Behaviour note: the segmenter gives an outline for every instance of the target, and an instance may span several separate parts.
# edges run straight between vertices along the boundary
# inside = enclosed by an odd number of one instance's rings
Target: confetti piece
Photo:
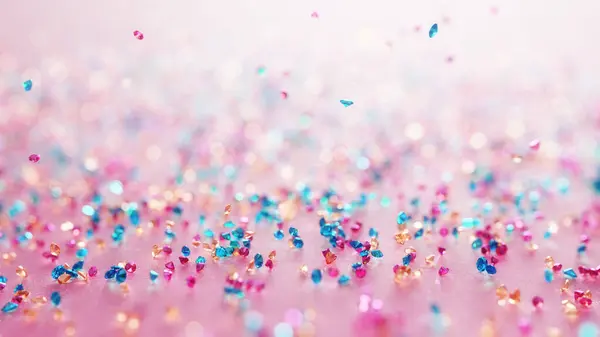
[[[431,27],[428,34],[430,38],[432,38],[437,35],[438,31],[438,27],[437,23],[434,23]]]
[[[137,30],[136,29],[133,33],[134,37],[135,37],[139,40],[143,40],[144,38],[144,37],[143,33]]]
[[[29,161],[33,163],[35,163],[39,162],[40,158],[40,156],[36,154],[31,154],[28,158]]]
[[[27,81],[23,82],[23,88],[26,92],[31,91],[32,87],[33,87],[33,83],[32,80],[25,80]]]
[[[349,100],[340,100],[340,102],[344,107],[348,107],[354,104],[354,102]]]

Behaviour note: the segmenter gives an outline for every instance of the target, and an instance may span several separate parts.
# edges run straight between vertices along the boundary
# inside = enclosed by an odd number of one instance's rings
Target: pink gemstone
[[[532,239],[532,233],[529,231],[525,231],[522,233],[522,237],[525,242],[530,242]]]
[[[535,151],[539,150],[540,146],[540,141],[537,139],[533,139],[529,144],[529,148],[534,151]]]
[[[319,14],[316,12],[312,12],[311,17],[314,18],[319,18]]]
[[[189,262],[189,258],[181,256],[179,258],[180,263],[183,265],[187,264]]]
[[[259,293],[263,290],[264,290],[264,289],[266,285],[264,282],[259,282],[255,284],[254,290]]]
[[[168,255],[172,253],[172,248],[170,246],[166,245],[164,245],[162,250],[164,253]]]
[[[506,254],[508,249],[507,245],[505,244],[499,244],[496,248],[496,254],[501,256]]]
[[[139,40],[143,40],[144,37],[143,33],[137,30],[136,29],[133,33],[134,36]]]
[[[272,269],[274,266],[274,265],[272,260],[267,260],[265,263],[265,267],[270,268],[268,269]]]
[[[364,268],[357,268],[355,271],[355,275],[360,279],[364,278],[366,276],[367,272],[368,271]]]
[[[357,221],[353,224],[352,224],[350,228],[352,232],[356,232],[355,233],[360,231],[362,227],[362,223]]]
[[[589,243],[590,239],[590,237],[588,235],[584,234],[583,233],[580,237],[580,239],[581,243],[585,244]]]
[[[585,291],[579,290],[575,290],[574,293],[574,298],[576,301],[583,297],[585,293],[583,292]]]
[[[439,232],[442,237],[446,237],[449,233],[449,232],[448,228],[444,227],[442,227]]]
[[[170,281],[172,279],[173,273],[172,271],[168,269],[164,269],[163,274],[163,276],[166,281]]]
[[[170,261],[165,264],[165,268],[166,268],[172,271],[175,269],[174,263],[171,261]]]
[[[245,247],[243,247],[239,249],[239,254],[242,256],[247,257],[249,254],[249,249]]]
[[[199,234],[195,234],[197,235],[194,235],[193,240],[195,241],[199,241],[201,240],[201,236]]]
[[[370,256],[363,256],[362,259],[362,263],[364,264],[368,264],[370,262],[371,258]]]
[[[281,91],[281,95],[282,99],[287,99],[288,97],[288,93],[285,91]]]
[[[339,249],[343,250],[345,248],[345,244],[343,240],[344,239],[337,239],[336,241],[336,245]]]
[[[447,250],[443,247],[438,247],[438,251],[440,255],[444,255],[446,251]]]
[[[196,282],[196,278],[194,276],[190,276],[186,278],[186,283],[189,288],[193,288],[195,286]]]
[[[397,264],[393,266],[393,271],[395,275],[400,268],[400,265]]]
[[[520,331],[523,335],[527,335],[530,334],[531,330],[531,324],[528,320],[524,319],[522,319],[521,321],[520,319],[518,326]]]
[[[496,256],[492,256],[490,259],[490,260],[492,264],[496,264],[500,261],[499,260]]]
[[[443,266],[439,268],[438,273],[439,276],[444,276],[448,274],[449,272],[449,268]]]
[[[543,298],[539,296],[534,296],[532,299],[532,303],[535,308],[539,308],[543,306],[544,302]]]
[[[331,267],[327,269],[327,272],[330,277],[337,277],[339,274],[339,270],[335,267]]]
[[[91,277],[93,277],[97,275],[98,271],[97,267],[93,266],[91,267],[90,267],[88,271],[88,275]]]
[[[125,269],[128,273],[132,273],[136,271],[137,267],[135,263],[133,262],[127,262],[125,265]]]
[[[563,267],[562,264],[558,263],[552,266],[552,270],[555,272],[559,272],[562,268]]]
[[[196,272],[198,272],[198,273],[202,271],[205,267],[205,264],[196,264]]]
[[[40,160],[40,156],[37,154],[31,154],[28,158],[30,162],[35,163],[36,163]]]

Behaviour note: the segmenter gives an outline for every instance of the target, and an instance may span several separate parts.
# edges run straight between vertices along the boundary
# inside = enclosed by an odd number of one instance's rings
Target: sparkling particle
[[[254,266],[255,264],[256,268],[260,268],[262,267],[264,262],[264,257],[263,259],[262,255],[257,253],[254,257]]]
[[[277,230],[274,234],[275,239],[278,240],[282,240],[284,237],[284,232],[281,230]]]
[[[136,29],[133,33],[134,37],[135,37],[139,40],[143,40],[144,38],[144,37],[143,33],[137,30]]]
[[[52,270],[52,278],[56,280],[62,275],[66,272],[66,271],[64,267],[65,266],[59,265]]]
[[[274,337],[293,337],[294,335],[294,331],[292,326],[286,323],[281,322],[283,323],[278,323],[274,328]]]
[[[13,302],[8,302],[2,307],[1,311],[4,313],[11,313],[17,310],[18,306],[19,305]]]
[[[93,266],[88,270],[88,274],[91,278],[92,277],[96,276],[98,272],[98,268],[94,266]]]
[[[189,257],[191,253],[191,252],[190,248],[184,245],[181,250],[182,255],[185,257]]]
[[[157,272],[153,270],[152,269],[149,273],[149,277],[151,282],[155,282],[158,278],[159,276],[158,272]]]
[[[28,160],[33,163],[35,163],[39,162],[40,158],[41,157],[37,154],[31,154],[30,156],[29,154]],[[59,251],[60,253],[60,248]]]
[[[402,225],[406,223],[406,222],[409,218],[409,216],[404,212],[400,212],[397,217],[397,223],[398,225]]]
[[[573,279],[577,278],[577,274],[576,273],[572,268],[568,268],[563,271],[564,276],[569,279]]]
[[[344,107],[348,107],[354,104],[354,102],[350,100],[340,100],[340,102]]]
[[[476,265],[477,269],[479,272],[483,272],[486,271],[486,268],[488,264],[488,260],[483,257],[479,257],[477,260]]]
[[[29,91],[31,91],[33,84],[32,80],[25,80],[27,81],[23,82],[23,89],[28,92]]]
[[[438,273],[439,276],[444,276],[448,274],[449,272],[449,268],[443,266],[439,268]]]
[[[529,143],[529,147],[532,151],[536,151],[539,150],[540,146],[540,140],[536,139],[534,139]]]
[[[118,270],[116,274],[115,279],[118,283],[122,283],[126,281],[127,277],[127,271],[124,269],[122,268]]]
[[[27,271],[26,270],[23,266],[19,265],[16,269],[16,275],[22,278],[26,278],[28,275]]]
[[[534,296],[532,299],[532,303],[535,308],[541,308],[543,306],[544,302],[543,298],[539,296]]]
[[[437,35],[438,31],[438,27],[437,23],[434,23],[431,27],[428,34],[429,34],[429,37],[432,38]]]
[[[60,305],[61,301],[61,297],[60,293],[55,291],[56,292],[52,292],[50,299],[53,305],[58,307]]]
[[[316,269],[312,271],[311,276],[311,280],[312,280],[314,284],[319,284],[322,280],[322,272],[320,269]]]

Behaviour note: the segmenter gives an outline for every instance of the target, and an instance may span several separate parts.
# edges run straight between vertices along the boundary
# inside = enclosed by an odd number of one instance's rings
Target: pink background
[[[581,226],[563,227],[563,220],[590,207],[593,199],[589,184],[598,163],[600,88],[600,52],[596,30],[599,1],[515,0],[493,1],[342,1],[236,0],[214,1],[18,1],[0,0],[0,164],[3,190],[0,199],[7,208],[17,197],[27,201],[30,189],[39,190],[44,200],[37,211],[43,222],[87,224],[84,216],[49,199],[49,186],[60,186],[65,194],[77,198],[79,210],[92,186],[99,186],[109,205],[148,196],[148,184],[167,190],[177,168],[219,169],[220,174],[186,181],[182,188],[195,194],[195,200],[185,205],[184,218],[193,222],[190,229],[177,229],[176,253],[197,231],[201,200],[210,198],[209,223],[217,228],[217,215],[233,199],[223,191],[227,181],[222,170],[227,164],[242,168],[233,185],[233,192],[277,194],[277,187],[294,189],[298,182],[310,183],[316,193],[331,185],[349,202],[362,191],[376,193],[377,199],[352,218],[379,230],[384,257],[362,281],[340,290],[329,276],[318,289],[295,274],[302,262],[319,268],[324,241],[318,234],[317,215],[301,212],[294,221],[307,245],[299,255],[289,250],[285,241],[274,242],[271,227],[258,227],[252,253],[278,250],[277,265],[270,275],[263,270],[256,278],[268,280],[264,294],[249,294],[250,308],[264,315],[267,336],[291,308],[316,310],[312,325],[316,336],[351,336],[361,293],[371,293],[382,301],[385,314],[403,314],[394,336],[437,336],[430,326],[429,304],[436,302],[451,321],[442,336],[477,336],[484,319],[495,319],[498,336],[518,336],[517,323],[522,318],[531,318],[534,336],[546,336],[548,327],[558,327],[565,336],[575,336],[580,321],[600,322],[597,304],[575,324],[569,324],[561,312],[560,275],[551,285],[543,282],[544,256],[551,255],[566,267],[577,267],[576,248]],[[50,306],[42,307],[35,322],[25,322],[21,312],[0,316],[0,336],[62,336],[70,321],[79,336],[95,337],[125,334],[113,317],[121,309],[141,316],[140,336],[215,337],[252,336],[243,329],[243,316],[222,303],[223,279],[232,266],[210,263],[192,291],[183,281],[193,270],[178,268],[170,285],[161,280],[155,292],[148,289],[148,270],[161,271],[164,260],[151,261],[149,249],[163,239],[162,230],[147,231],[139,238],[129,234],[125,246],[100,251],[92,243],[85,267],[98,266],[101,274],[118,261],[135,260],[139,270],[128,281],[132,292],[124,297],[100,276],[86,284],[55,285],[50,278],[51,265],[41,259],[41,249],[15,248],[8,239],[0,242],[0,253],[16,251],[16,262],[0,261],[0,274],[9,277],[8,287],[0,294],[1,304],[8,302],[17,280],[13,270],[20,264],[29,268],[25,284],[34,296],[61,290],[65,320],[54,322]],[[506,190],[517,192],[548,179],[554,184],[541,203],[546,219],[529,222],[540,250],[529,255],[518,237],[509,242],[509,256],[499,266],[493,283],[522,289],[522,306],[501,308],[495,304],[494,290],[477,271],[467,232],[456,242],[436,237],[399,246],[393,241],[397,211],[409,208],[407,199],[420,195],[425,209],[444,173],[452,174],[450,206],[464,217],[472,216],[471,204],[477,199],[467,193],[468,176],[460,168],[476,163],[496,169]],[[434,270],[426,270],[423,279],[412,289],[399,289],[393,282],[392,265],[401,263],[403,247],[415,246],[419,264],[441,244],[449,250],[442,263],[452,271],[441,281]],[[382,184],[360,188],[366,174],[355,167],[362,150],[375,166],[387,158],[393,163]],[[123,196],[109,194],[106,183],[117,178],[126,180],[128,168],[137,167],[138,181],[127,183]],[[511,162],[510,153],[526,153],[530,139],[542,139],[542,149],[518,166]],[[600,264],[597,233],[593,232],[586,260],[593,266]],[[61,232],[36,234],[36,239],[64,244],[71,236]],[[85,180],[80,166],[100,166],[101,180]],[[560,224],[559,235],[547,241],[541,238],[551,220]],[[163,316],[168,305],[180,308],[180,320],[169,324]],[[337,266],[345,272],[356,257],[347,252],[339,255]],[[531,296],[542,295],[546,303],[543,312],[532,313]],[[557,194],[557,180],[564,177],[572,184],[568,196]],[[578,283],[576,288],[591,289],[598,299],[599,281]],[[477,132],[486,135],[483,147],[475,150],[470,142]],[[410,123],[420,123],[424,136],[410,139]],[[557,164],[563,158],[579,165],[575,174]],[[72,161],[64,166],[55,159],[57,147]],[[439,23],[439,34],[431,40],[426,33],[433,22]],[[12,239],[11,223],[4,216],[0,228]],[[65,249],[59,263],[73,263],[76,257]],[[30,153],[39,153],[43,159],[35,166],[26,161]],[[389,209],[379,206],[381,195],[394,199]],[[20,83],[32,78],[33,90],[25,94]],[[97,237],[110,240],[110,221]],[[295,146],[293,139],[311,139],[312,146]],[[235,203],[233,214],[254,216]],[[219,195],[208,197],[211,183],[219,186]],[[342,108],[339,99],[354,100],[353,107]],[[146,38],[138,42],[132,31],[141,30]],[[203,325],[203,333],[192,329],[196,321]],[[281,89],[290,94],[286,101],[279,97]],[[503,142],[502,150],[490,149],[496,142]],[[256,75],[260,65],[266,68],[265,76]],[[425,192],[417,192],[417,184],[427,185]],[[189,162],[180,158],[188,150]],[[15,221],[26,221],[28,212]]]

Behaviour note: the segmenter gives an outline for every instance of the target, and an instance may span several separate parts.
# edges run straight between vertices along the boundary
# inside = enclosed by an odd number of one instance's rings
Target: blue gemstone
[[[57,265],[52,271],[52,278],[56,280],[57,279],[63,274],[65,273],[65,269],[64,266],[60,265]]]
[[[471,245],[473,249],[476,249],[481,248],[483,243],[481,239],[479,238],[478,238],[474,240]]]
[[[496,274],[496,270],[495,266],[491,265],[488,264],[486,267],[486,272],[491,275],[492,275]]]
[[[224,247],[220,246],[216,248],[215,253],[216,256],[222,258],[227,256],[227,251]]]
[[[149,274],[150,275],[150,279],[153,283],[157,279],[159,275],[156,271],[152,270],[151,270]]]
[[[189,257],[190,253],[191,253],[190,248],[184,245],[181,250],[182,255],[185,257]]]
[[[434,23],[431,27],[429,31],[429,37],[432,38],[438,33],[438,27],[437,23]]]
[[[376,229],[374,228],[370,228],[369,231],[369,236],[372,237],[376,238],[378,237],[378,233]]]
[[[400,212],[397,217],[397,224],[400,225],[405,224],[409,217],[405,212]]]
[[[410,264],[411,260],[411,255],[407,255],[403,257],[402,262],[403,260],[403,265],[408,266]]]
[[[4,313],[11,313],[15,311],[18,307],[17,303],[9,302],[2,307],[1,311]]]
[[[320,269],[314,269],[311,274],[311,278],[313,282],[313,283],[318,284],[322,281],[322,273]]]
[[[198,264],[205,264],[206,262],[206,258],[202,256],[200,256],[196,259],[195,263]]]
[[[292,227],[290,227],[288,231],[291,236],[296,237],[297,237],[299,232],[298,231],[296,228]]]
[[[4,276],[0,275],[0,284],[2,285],[6,285],[7,281],[7,278]]]
[[[32,88],[33,84],[32,80],[28,80],[24,82],[23,83],[23,87],[25,91],[30,91]]]
[[[350,277],[346,275],[341,275],[338,280],[338,284],[341,286],[343,286],[347,285],[350,281]]]
[[[118,283],[122,283],[126,281],[127,277],[127,273],[125,269],[118,269],[120,270],[116,273],[116,277],[115,278]]]
[[[277,230],[274,234],[275,239],[280,240],[282,240],[284,237],[284,232],[281,230]]]
[[[340,102],[344,107],[348,107],[354,104],[354,102],[350,100],[340,100]]]
[[[82,259],[84,259],[88,254],[88,250],[85,248],[81,248],[77,250],[76,253],[77,258]]]
[[[263,266],[264,260],[262,256],[262,255],[257,253],[254,257],[254,263],[256,268],[261,268]]]
[[[415,231],[415,239],[417,239],[423,236],[424,232],[424,229],[423,228],[419,229],[416,233]]]
[[[106,272],[104,276],[105,279],[110,280],[108,279],[112,279],[116,276],[116,272],[115,270],[111,268],[111,269]]]
[[[572,268],[568,268],[563,271],[563,273],[566,277],[570,279],[574,279],[577,278],[577,274],[576,273]]]
[[[553,280],[554,276],[552,271],[548,269],[547,268],[544,272],[544,278],[547,283],[551,283]]]
[[[383,256],[383,252],[382,254],[381,250],[373,250],[372,252],[371,250],[371,255],[376,258],[382,258]]]
[[[226,222],[222,225],[226,228],[234,228],[235,226],[235,225],[232,221],[228,221]]]
[[[72,270],[74,271],[78,271],[82,269],[83,269],[84,265],[84,261],[78,261],[73,265]]]
[[[242,239],[244,236],[244,231],[241,227],[239,227],[235,229],[230,233],[237,239]]]
[[[23,284],[17,284],[17,285],[14,290],[15,293],[19,291],[25,290],[24,289],[24,288]]]
[[[60,293],[55,291],[56,292],[52,292],[50,299],[53,305],[55,306],[59,306],[61,302],[61,297]]]
[[[295,237],[293,240],[293,244],[296,248],[300,249],[302,248],[304,244],[302,239],[298,237]]]
[[[485,271],[488,264],[488,261],[483,257],[479,257],[477,260],[476,265],[477,269],[479,272],[483,272]]]

